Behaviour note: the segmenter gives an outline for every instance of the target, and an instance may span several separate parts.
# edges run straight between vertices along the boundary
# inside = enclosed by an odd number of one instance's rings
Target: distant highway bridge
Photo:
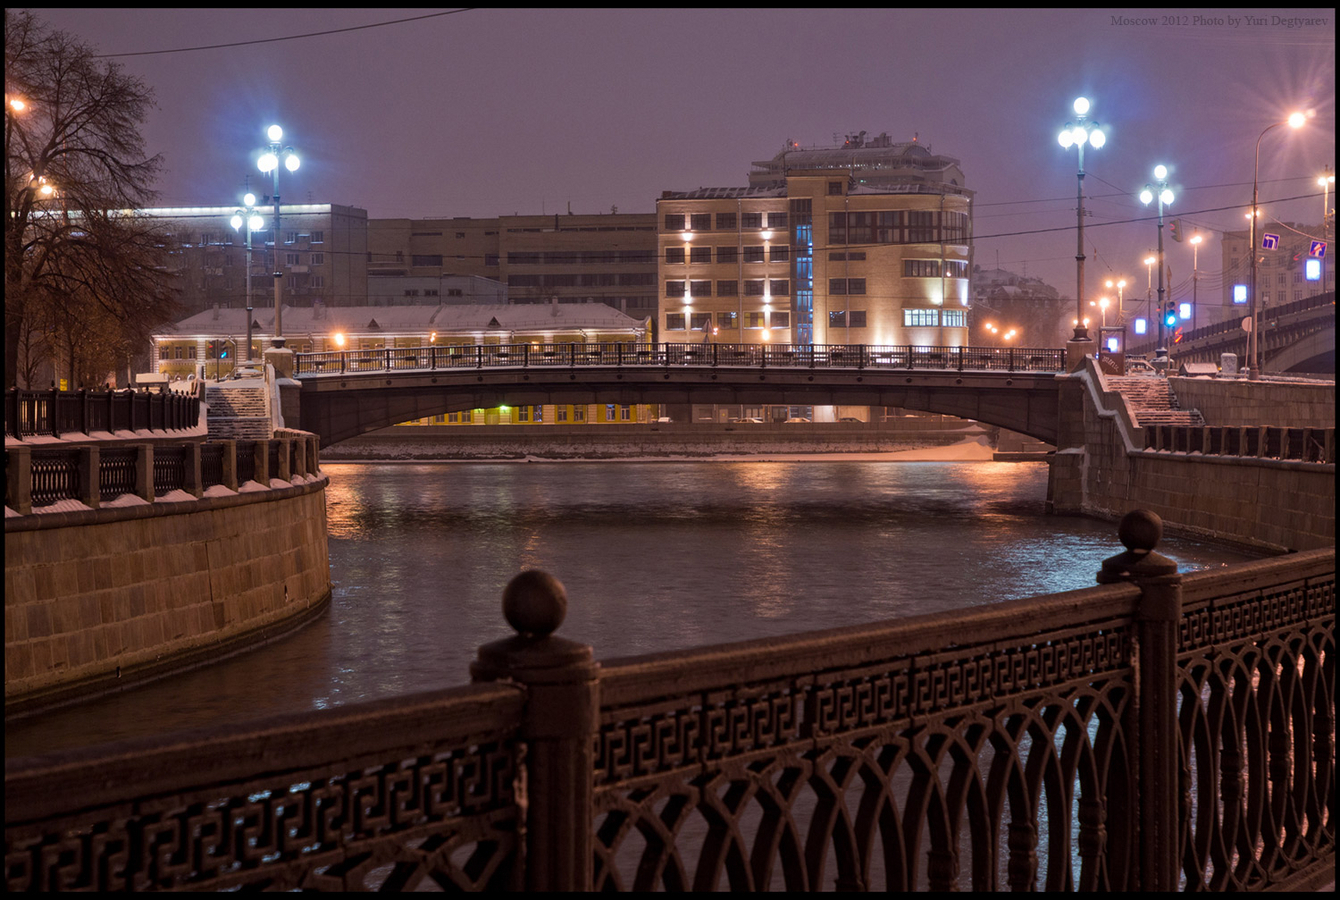
[[[1263,372],[1335,373],[1335,295],[1333,291],[1285,304],[1266,308],[1261,316],[1260,351]],[[1246,365],[1247,334],[1241,326],[1246,316],[1239,317],[1186,333],[1180,342],[1168,346],[1169,354],[1176,363],[1195,362],[1219,362],[1222,353],[1237,353],[1240,368]],[[1137,345],[1128,343],[1127,353],[1154,353],[1154,342]]]
[[[295,354],[295,374],[301,383],[300,428],[320,435],[323,446],[405,421],[452,412],[505,405],[580,404],[753,404],[893,406],[969,418],[1055,443],[1058,429],[1058,390],[1055,376],[1065,370],[1063,349],[826,345],[567,343],[428,347]]]

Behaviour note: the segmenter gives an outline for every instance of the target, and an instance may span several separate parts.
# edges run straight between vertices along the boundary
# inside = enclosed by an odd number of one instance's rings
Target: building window
[[[786,229],[788,226],[788,213],[784,212],[769,212],[767,216],[768,227],[774,229]]]
[[[712,292],[711,287],[713,282],[706,280],[700,281],[696,280],[690,282],[690,296],[695,297],[712,297]]]
[[[829,261],[862,261],[866,260],[866,251],[849,251],[845,252],[839,251],[829,252]]]
[[[755,329],[764,328],[764,314],[761,312],[750,312],[746,314],[746,328]]]
[[[631,421],[631,405],[621,405],[619,409],[619,415],[620,421]]]
[[[717,247],[717,263],[736,263],[739,257],[738,248],[734,247]]]
[[[705,214],[692,214],[690,217],[690,228],[694,231],[711,231],[711,213]]]
[[[790,282],[786,279],[775,279],[769,281],[769,293],[774,296],[785,296],[790,294],[789,286]]]
[[[956,310],[946,309],[941,311],[941,327],[966,327],[966,310]]]
[[[286,232],[284,242],[287,244],[294,244],[298,242],[299,236],[299,232],[294,231],[292,232]]]
[[[286,261],[287,265],[292,266],[300,265],[300,254],[296,253],[286,253]]]
[[[847,327],[847,314],[845,310],[839,311],[829,311],[829,328],[843,328]]]
[[[903,264],[903,276],[908,278],[917,277],[940,277],[940,264],[938,260],[913,259],[904,259]]]
[[[324,265],[324,253],[312,253],[310,259],[311,265]]]
[[[741,229],[762,229],[762,213],[758,212],[747,212],[741,214]]]
[[[772,262],[782,262],[789,261],[789,245],[782,243],[774,243],[769,246],[769,260]]]
[[[666,316],[666,331],[685,331],[685,315],[682,313],[668,313]]]
[[[711,317],[711,313],[692,313],[690,317],[690,330],[705,331],[710,327]]]
[[[586,405],[578,405],[573,407],[573,422],[584,422],[586,418]]]
[[[685,292],[685,281],[666,281],[666,297],[683,297]]]
[[[681,214],[666,214],[664,218],[665,226],[665,231],[678,232],[685,230],[685,215]]]
[[[324,243],[324,230],[315,230],[311,232],[310,239],[310,243]]]
[[[435,255],[412,255],[411,265],[415,267],[441,267],[443,258],[441,254]]]
[[[842,183],[839,181],[830,181],[828,184],[828,194],[831,196],[840,196],[842,193]]]
[[[746,280],[744,283],[744,296],[763,296],[765,281],[761,280]]]
[[[937,326],[939,324],[938,309],[904,309],[904,326],[911,327]]]
[[[499,266],[500,260],[499,254],[494,253],[490,254],[486,253],[484,256],[484,265],[487,267],[495,267]]]
[[[721,297],[738,295],[738,281],[734,280],[719,280],[717,283],[717,295]]]
[[[833,296],[856,295],[864,295],[866,291],[866,279],[860,278],[840,279],[829,279],[829,294]]]
[[[765,261],[763,246],[746,246],[744,249],[744,263],[760,263]]]
[[[517,408],[517,418],[518,422],[530,422],[530,407],[523,405],[518,407]]]
[[[737,313],[733,312],[717,312],[717,327],[720,329],[733,329],[737,327]]]
[[[712,263],[712,247],[693,247],[690,251],[690,263]]]
[[[562,423],[568,421],[568,410],[566,406],[561,405],[556,408],[556,422]]]
[[[324,288],[324,276],[318,275],[313,275],[309,277],[309,287],[318,289]]]
[[[716,230],[735,230],[737,227],[736,213],[716,213]]]
[[[667,246],[665,252],[665,260],[667,264],[681,264],[685,262],[685,249],[681,246]]]
[[[857,311],[850,311],[848,325],[852,328],[863,328],[867,327],[866,317],[867,313],[863,310]]]
[[[789,312],[772,312],[770,316],[770,323],[772,328],[790,328],[790,316]]]

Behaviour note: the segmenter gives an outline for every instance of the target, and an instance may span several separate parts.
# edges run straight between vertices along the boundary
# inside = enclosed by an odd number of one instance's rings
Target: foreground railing
[[[731,367],[835,369],[884,369],[978,371],[1015,371],[1057,373],[1064,371],[1064,351],[1053,349],[850,345],[622,343],[570,343],[443,346],[295,354],[295,370],[297,377],[368,372],[500,368],[528,368],[588,366]]]
[[[712,889],[1254,889],[1334,878],[1334,551],[1309,552],[1184,576],[1153,549],[1160,529],[1156,516],[1135,512],[1121,523],[1127,550],[1104,563],[1099,587],[911,619],[595,664],[589,647],[554,636],[566,606],[561,585],[539,572],[524,572],[508,585],[502,606],[517,635],[480,648],[471,687],[6,763],[6,852],[9,889],[235,888]]]
[[[14,389],[6,393],[5,432],[7,436],[19,438],[41,435],[59,437],[64,434],[148,430],[170,431],[196,428],[199,424],[199,400],[196,396],[170,391],[163,393],[124,391],[30,391]]]
[[[318,473],[318,436],[289,430],[273,440],[194,443],[180,445],[116,444],[69,447],[18,446],[6,448],[6,506],[22,515],[67,500],[76,500],[93,509],[129,493],[149,502],[179,489],[199,498],[210,486],[221,485],[234,491],[251,480],[267,485],[272,477],[285,482],[296,476]]]

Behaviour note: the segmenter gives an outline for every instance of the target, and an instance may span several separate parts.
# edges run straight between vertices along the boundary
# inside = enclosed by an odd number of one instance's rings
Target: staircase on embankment
[[[1181,410],[1170,383],[1165,379],[1146,376],[1109,376],[1104,379],[1105,388],[1121,393],[1134,424],[1138,427],[1149,425],[1202,426],[1206,423],[1198,410]]]
[[[265,383],[261,380],[258,384],[245,386],[235,383],[207,386],[205,399],[208,409],[208,437],[213,440],[269,440],[272,436],[272,425]]]

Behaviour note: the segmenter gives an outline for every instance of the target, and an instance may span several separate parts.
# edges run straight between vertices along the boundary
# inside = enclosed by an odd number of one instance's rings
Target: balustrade
[[[1335,550],[1312,551],[1182,576],[1156,549],[1162,526],[1154,515],[1136,511],[1117,530],[1127,549],[1104,562],[1097,587],[922,617],[594,664],[591,648],[556,636],[568,603],[561,584],[543,573],[523,572],[507,588],[502,609],[516,634],[479,649],[473,686],[6,763],[6,872],[9,889],[249,889],[816,890],[1051,890],[1306,889],[1333,879]]]
[[[21,439],[37,435],[60,437],[64,434],[127,431],[146,429],[166,431],[190,429],[199,425],[199,399],[195,396],[173,392],[154,394],[129,391],[32,391],[13,389],[6,394],[5,415],[5,435]]]
[[[1205,455],[1272,459],[1327,464],[1335,464],[1335,428],[1298,428],[1267,426],[1181,426],[1161,424],[1144,426],[1145,447],[1152,450]]]

